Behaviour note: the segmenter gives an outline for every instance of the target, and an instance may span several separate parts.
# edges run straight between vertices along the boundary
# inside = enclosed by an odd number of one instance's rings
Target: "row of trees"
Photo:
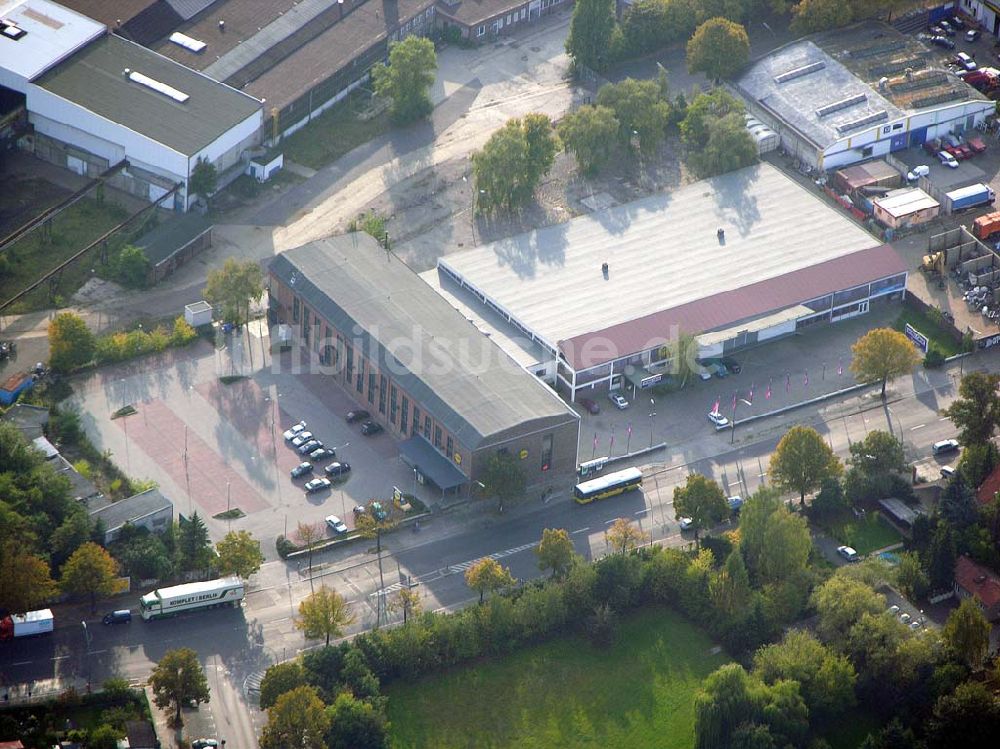
[[[681,93],[671,101],[665,75],[656,81],[627,79],[600,87],[594,105],[585,105],[566,115],[555,128],[545,115],[535,113],[510,120],[487,141],[483,148],[472,155],[476,213],[487,214],[515,212],[530,201],[543,177],[548,173],[560,148],[573,153],[583,174],[597,174],[623,154],[632,155],[651,152],[662,143],[671,127],[678,126],[689,164],[700,176],[707,177],[748,166],[757,160],[756,144],[745,128],[743,104],[721,89],[699,94],[689,104]]]
[[[576,4],[566,44],[567,51],[577,64],[600,72],[620,61],[642,55],[675,43],[688,41],[688,66],[692,71],[701,70],[714,79],[731,75],[746,64],[749,48],[741,23],[750,23],[767,11],[792,14],[792,29],[798,33],[809,33],[847,25],[854,21],[881,15],[887,15],[919,5],[915,0],[763,0],[637,0],[626,8],[619,24],[614,0],[579,0]]]

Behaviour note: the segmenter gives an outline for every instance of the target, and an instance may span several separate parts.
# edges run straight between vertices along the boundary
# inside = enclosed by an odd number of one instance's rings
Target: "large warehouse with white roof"
[[[108,183],[145,199],[158,200],[176,186],[170,207],[186,211],[192,199],[186,186],[199,159],[213,163],[223,180],[242,171],[247,151],[260,143],[263,118],[263,102],[110,32],[105,25],[49,0],[0,0],[0,105],[0,123],[24,113],[22,130],[15,134],[23,148],[44,159],[92,178],[123,162],[127,162]]]
[[[571,400],[593,389],[653,385],[673,368],[673,344],[682,335],[696,335],[701,356],[721,355],[822,322],[833,322],[866,313],[872,304],[903,297],[908,269],[899,256],[837,210],[770,165],[762,164],[695,184],[441,258],[437,270],[423,276],[526,368],[554,382]]]

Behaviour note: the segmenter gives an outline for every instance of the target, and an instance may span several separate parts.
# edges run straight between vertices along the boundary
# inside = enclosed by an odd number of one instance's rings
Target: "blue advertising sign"
[[[928,350],[929,341],[927,337],[918,331],[912,326],[906,323],[904,333],[914,344],[919,349],[926,354]]]

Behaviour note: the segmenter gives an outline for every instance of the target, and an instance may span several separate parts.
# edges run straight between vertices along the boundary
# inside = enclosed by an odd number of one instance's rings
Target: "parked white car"
[[[937,153],[939,159],[942,164],[950,168],[958,168],[958,162],[952,154],[943,150]]]
[[[285,441],[290,441],[300,434],[305,429],[306,425],[306,421],[301,421],[284,432],[283,435]]]
[[[628,409],[629,403],[620,392],[616,391],[613,391],[608,393],[608,399],[620,410]]]
[[[714,425],[716,429],[721,429],[726,427],[730,424],[728,418],[716,411],[712,411],[707,415],[710,422]]]
[[[693,519],[689,517],[683,517],[679,519],[679,525],[681,530],[689,530],[693,525]]]
[[[856,550],[848,546],[839,546],[837,549],[837,553],[849,562],[859,561],[860,558]]]

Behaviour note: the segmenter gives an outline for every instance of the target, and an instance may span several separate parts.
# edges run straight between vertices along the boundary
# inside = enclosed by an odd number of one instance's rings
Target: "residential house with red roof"
[[[963,555],[956,562],[954,590],[957,596],[963,598],[975,597],[978,601],[980,607],[987,619],[993,621],[1000,619],[1000,578],[991,570],[975,562],[967,556]]]
[[[985,479],[977,491],[976,497],[980,505],[985,505],[991,502],[1000,490],[1000,466],[997,466]]]

